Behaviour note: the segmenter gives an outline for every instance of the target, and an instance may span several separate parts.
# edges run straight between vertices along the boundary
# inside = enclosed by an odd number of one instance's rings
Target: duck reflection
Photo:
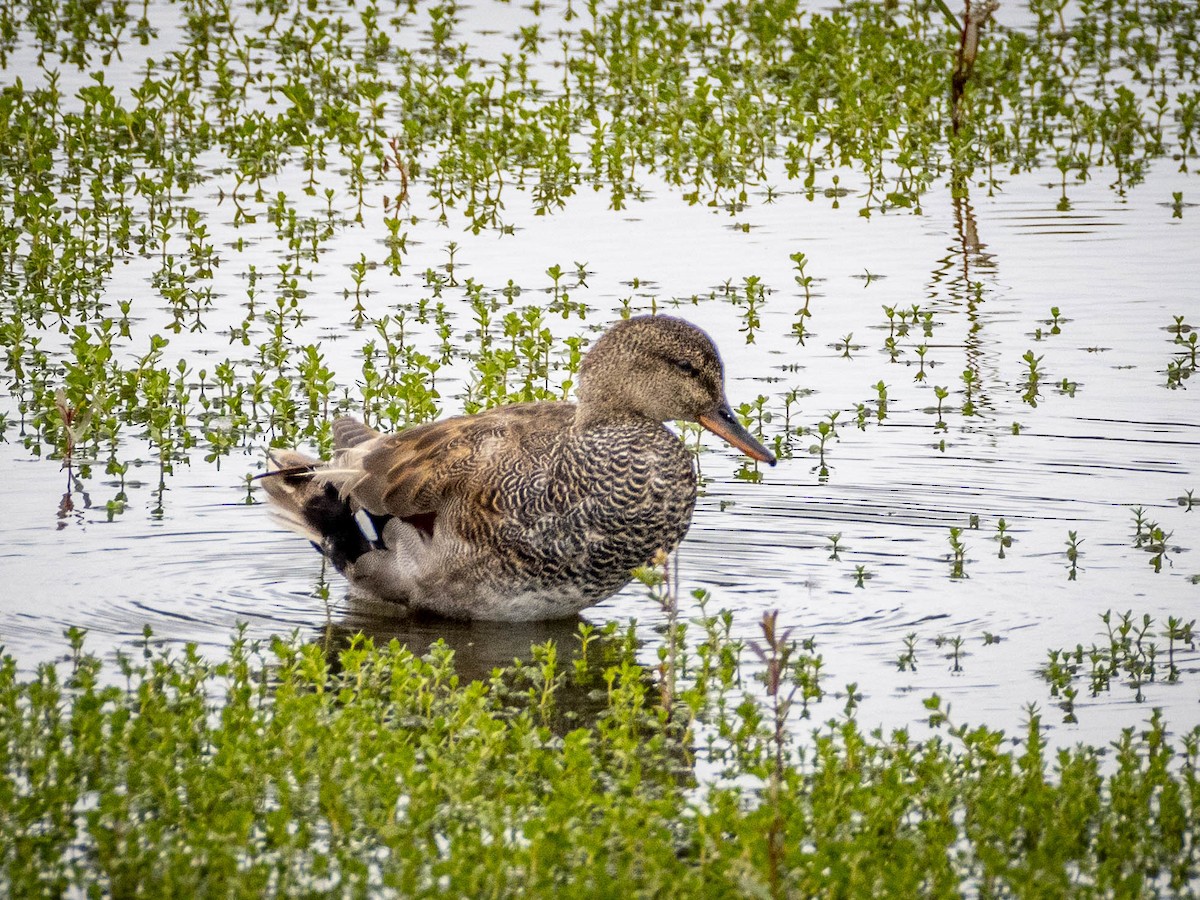
[[[360,632],[380,647],[394,639],[418,656],[426,655],[431,645],[442,639],[454,652],[456,670],[462,680],[488,680],[495,668],[512,666],[515,660],[532,661],[531,646],[553,640],[557,646],[560,668],[569,667],[578,656],[581,645],[579,627],[587,623],[580,617],[552,621],[519,623],[451,620],[431,614],[404,610],[396,604],[354,599],[322,631],[322,638],[327,641],[327,652],[332,656],[346,648],[351,638]]]
[[[623,628],[614,623],[599,627],[578,616],[564,620],[517,623],[451,620],[415,610],[398,614],[397,604],[354,599],[318,630],[314,641],[321,646],[333,673],[341,670],[340,656],[361,633],[379,648],[394,640],[417,656],[425,656],[440,639],[453,653],[454,668],[462,684],[472,681],[490,682],[518,705],[530,687],[540,683],[540,669],[546,653],[534,649],[553,642],[556,671],[560,677],[553,697],[554,715],[550,725],[557,732],[593,725],[606,706],[604,671],[625,661],[635,662],[639,643],[631,625]]]

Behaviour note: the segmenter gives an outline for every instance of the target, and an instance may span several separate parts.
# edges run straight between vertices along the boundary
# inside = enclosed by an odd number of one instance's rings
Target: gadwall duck
[[[524,621],[569,617],[619,591],[659,550],[674,551],[689,527],[698,488],[692,452],[662,423],[673,420],[695,421],[756,460],[774,465],[775,457],[739,423],[725,398],[722,362],[710,337],[682,319],[645,315],[617,323],[598,340],[581,361],[577,402],[516,403],[384,435],[349,417],[334,422],[335,452],[326,463],[292,451],[271,451],[271,469],[262,477],[275,513],[291,528],[309,539],[349,581],[352,595],[404,603],[410,608],[461,619]]]

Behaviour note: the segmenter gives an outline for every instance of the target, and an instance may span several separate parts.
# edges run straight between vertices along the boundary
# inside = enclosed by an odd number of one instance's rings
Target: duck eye
[[[699,370],[690,361],[674,358],[668,360],[673,366],[681,372],[690,377],[694,377],[699,374]]]

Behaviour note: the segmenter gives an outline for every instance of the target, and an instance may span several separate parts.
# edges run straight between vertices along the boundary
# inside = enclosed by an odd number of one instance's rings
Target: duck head
[[[706,333],[682,319],[666,316],[643,316],[621,321],[608,330],[589,351],[582,361],[577,395],[579,421],[588,422],[610,416],[639,415],[658,421],[682,420],[696,422],[754,459],[774,465],[777,458],[743,427],[730,407],[724,391],[724,367],[713,342]]]

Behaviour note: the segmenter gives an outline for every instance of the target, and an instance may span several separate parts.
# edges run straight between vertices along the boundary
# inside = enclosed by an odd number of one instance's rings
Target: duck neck
[[[637,420],[649,418],[622,405],[593,398],[582,396],[577,400],[574,424],[577,429],[589,429],[608,423],[623,420],[627,421],[631,419]]]

